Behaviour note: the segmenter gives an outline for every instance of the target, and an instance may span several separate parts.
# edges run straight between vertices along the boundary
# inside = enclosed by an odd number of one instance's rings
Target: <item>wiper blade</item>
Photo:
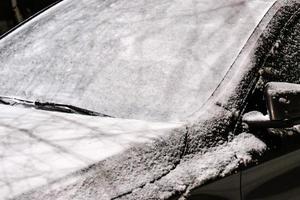
[[[48,102],[30,101],[16,98],[0,96],[0,103],[7,105],[15,106],[16,105],[21,105],[27,107],[32,107],[36,109],[46,110],[49,111],[53,111],[69,113],[73,113],[92,116],[108,117],[112,117],[112,116],[97,112],[89,110],[75,106],[66,104],[63,104]]]
[[[112,117],[112,116],[97,112],[74,106],[73,105],[61,104],[46,102],[39,102],[37,101],[33,103],[37,109],[49,110],[56,111],[64,112],[81,114],[86,115],[95,116],[108,117]]]

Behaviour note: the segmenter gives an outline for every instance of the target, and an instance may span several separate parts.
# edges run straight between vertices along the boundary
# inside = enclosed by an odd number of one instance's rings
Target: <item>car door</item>
[[[294,199],[298,199],[300,195],[300,184],[299,180],[300,176],[300,150],[298,144],[298,149],[291,148],[295,142],[300,143],[299,136],[291,136],[288,138],[284,138],[279,149],[276,153],[281,152],[280,156],[265,162],[257,166],[246,170],[241,173],[242,197],[243,200],[255,200],[262,199],[266,200],[270,199],[275,200],[288,199],[292,200]]]
[[[241,198],[244,200],[255,200],[262,199],[266,200],[299,199],[300,195],[300,135],[297,131],[289,129],[263,129],[251,130],[256,135],[262,139],[267,144],[268,148],[264,155],[258,158],[260,164],[247,167],[241,174]],[[263,83],[274,81],[296,83],[300,83],[300,25],[299,8],[281,32],[281,36],[277,40],[270,52],[270,54],[264,63],[261,79]],[[251,98],[248,110],[258,109],[262,112],[266,112],[265,107],[265,102],[261,94]]]

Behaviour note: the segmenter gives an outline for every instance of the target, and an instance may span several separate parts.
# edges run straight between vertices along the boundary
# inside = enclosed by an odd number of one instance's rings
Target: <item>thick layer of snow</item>
[[[168,199],[176,193],[180,193],[184,192],[187,194],[193,189],[209,180],[227,175],[242,164],[246,165],[252,158],[251,153],[253,152],[262,153],[266,148],[266,144],[251,134],[249,133],[242,133],[234,138],[233,140],[225,143],[217,147],[209,149],[203,154],[199,154],[182,162],[179,166],[166,176],[160,180],[152,184],[148,184],[143,188],[137,190],[121,199],[136,199],[144,195],[149,199]],[[168,185],[168,188],[163,186]]]
[[[123,0],[108,1],[92,0],[66,0],[30,22],[0,41],[0,95],[13,96],[33,100],[47,101],[70,104],[118,117],[129,118],[159,120],[183,120],[201,107],[217,86],[239,53],[256,26],[275,0],[220,0],[216,1],[206,0],[135,0],[131,1]]]
[[[266,87],[268,88],[268,93],[269,91],[270,95],[275,96],[279,93],[279,94],[292,93],[300,93],[300,85],[298,84],[289,83],[283,82],[269,82]],[[284,98],[278,99],[282,102],[280,103],[286,103],[286,101],[284,101]]]
[[[209,148],[203,152],[183,159],[179,165],[169,173],[159,179],[147,184],[142,187],[138,187],[124,195],[120,195],[119,199],[133,199],[167,199],[176,194],[186,192],[186,194],[192,189],[203,184],[207,181],[216,178],[221,177],[228,174],[242,164],[246,164],[252,160],[251,152],[261,153],[266,149],[266,145],[261,141],[251,134],[247,133],[242,133],[231,140],[217,147]],[[93,171],[76,178],[72,177],[66,180],[54,184],[40,191],[21,197],[20,199],[47,199],[78,200],[82,199],[89,200],[99,199],[104,200],[116,197],[111,195],[111,190],[116,191],[123,185],[111,183],[109,179],[106,179],[105,175],[101,169],[97,171]],[[125,182],[125,184],[130,184],[130,182]]]
[[[248,121],[269,121],[270,119],[269,115],[264,115],[260,112],[258,111],[250,111],[252,112],[245,113],[243,116],[243,121],[247,122]]]
[[[154,123],[136,120],[131,120],[107,118],[91,117],[79,115],[42,111],[32,109],[22,108],[0,105],[0,159],[1,163],[0,168],[0,199],[5,199],[49,183],[78,170],[117,154],[119,154],[138,143],[151,143],[156,139],[164,136],[172,129],[182,126],[182,124],[174,123]]]

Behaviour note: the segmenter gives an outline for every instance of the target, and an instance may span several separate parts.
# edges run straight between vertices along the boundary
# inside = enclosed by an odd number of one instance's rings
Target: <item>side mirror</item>
[[[270,120],[292,120],[298,118],[300,118],[300,85],[298,84],[285,83],[275,82],[269,82],[266,86],[265,92],[265,96],[267,101],[267,106],[270,118]]]
[[[295,125],[300,124],[300,84],[295,84],[280,82],[268,82],[265,88],[265,96],[267,103],[267,107],[269,116],[264,116],[260,113],[256,111],[251,112],[247,113],[243,116],[243,121],[247,123],[251,127],[281,128],[286,128],[291,127]]]

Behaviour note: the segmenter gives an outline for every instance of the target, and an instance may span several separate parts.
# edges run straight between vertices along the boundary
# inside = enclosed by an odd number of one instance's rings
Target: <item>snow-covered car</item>
[[[296,0],[276,1],[272,0],[110,0],[64,0],[36,16],[0,39],[0,141],[1,156],[0,179],[0,199],[7,199],[177,199],[204,199],[209,200],[232,199],[296,199],[300,194],[298,179],[300,175],[300,138],[298,125],[299,101],[298,91],[300,80],[299,52],[300,36],[300,2]]]

